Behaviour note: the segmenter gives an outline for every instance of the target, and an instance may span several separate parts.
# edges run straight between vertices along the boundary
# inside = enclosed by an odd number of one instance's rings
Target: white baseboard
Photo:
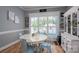
[[[0,52],[1,51],[17,43],[21,41],[20,40],[16,40],[16,41],[9,43],[9,44],[4,46],[0,48]]]

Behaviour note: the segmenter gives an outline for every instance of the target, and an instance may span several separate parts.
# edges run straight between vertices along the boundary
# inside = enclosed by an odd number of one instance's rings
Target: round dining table
[[[25,34],[21,36],[20,35],[20,39],[22,39],[26,40],[26,42],[30,43],[41,42],[47,40],[47,35],[41,34],[37,34],[33,35],[29,34]]]
[[[33,35],[29,34],[25,34],[21,36],[20,35],[20,39],[24,39],[28,45],[35,47],[34,50],[34,51],[39,52],[43,51],[42,50],[42,47],[41,49],[40,45],[43,41],[47,40],[47,35],[41,34],[37,34]]]

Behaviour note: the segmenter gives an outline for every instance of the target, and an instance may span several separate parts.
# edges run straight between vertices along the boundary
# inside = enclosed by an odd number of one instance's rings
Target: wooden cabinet
[[[79,36],[79,7],[77,6],[78,7],[73,7],[67,11],[64,15],[65,25],[65,32],[69,33],[70,34],[75,36]]]
[[[61,45],[63,49],[64,49],[66,53],[79,53],[79,38],[78,37],[65,32],[66,33],[62,33],[61,36],[62,37],[61,41]]]
[[[61,44],[62,48],[66,51],[65,52],[71,53],[75,52],[73,53],[79,53],[79,7],[77,6],[78,7],[73,7],[67,11],[64,15],[65,27],[65,32],[61,34],[62,39],[61,40]]]

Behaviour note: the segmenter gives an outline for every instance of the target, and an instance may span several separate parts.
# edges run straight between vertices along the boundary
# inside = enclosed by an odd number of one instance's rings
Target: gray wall
[[[0,32],[6,31],[10,30],[8,31],[14,30],[18,30],[26,28],[25,27],[24,13],[25,12],[16,6],[0,6]],[[19,32],[13,32],[15,33],[3,34],[5,35],[0,35],[0,47],[4,46],[18,39],[19,35],[18,36]],[[15,15],[19,17],[20,21],[20,22],[21,23],[17,24],[7,18],[8,14],[7,16],[7,12],[10,10],[12,11],[16,14]]]
[[[9,30],[10,31],[11,30],[15,30],[24,29],[25,28],[25,24],[24,17],[27,16],[27,18],[29,13],[33,13],[40,12],[38,10],[28,11],[25,12],[16,6],[0,6],[0,32],[6,31]],[[3,34],[5,35],[0,35],[0,47],[4,46],[18,39],[19,35],[19,33],[24,33],[22,32],[13,32],[15,33]],[[7,19],[7,14],[8,10],[10,10],[14,12],[16,16],[17,15],[20,19],[20,23],[18,24],[16,24],[11,21]],[[68,7],[64,7],[60,8],[56,8],[52,9],[54,8],[49,8],[48,11],[60,11],[64,12],[68,10]],[[27,20],[29,20],[28,18]]]

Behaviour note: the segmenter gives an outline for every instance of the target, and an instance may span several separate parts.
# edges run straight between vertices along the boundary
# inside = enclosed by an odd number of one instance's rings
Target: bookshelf
[[[61,12],[60,15],[60,32],[63,33],[64,31],[64,14],[63,16],[64,12]]]

